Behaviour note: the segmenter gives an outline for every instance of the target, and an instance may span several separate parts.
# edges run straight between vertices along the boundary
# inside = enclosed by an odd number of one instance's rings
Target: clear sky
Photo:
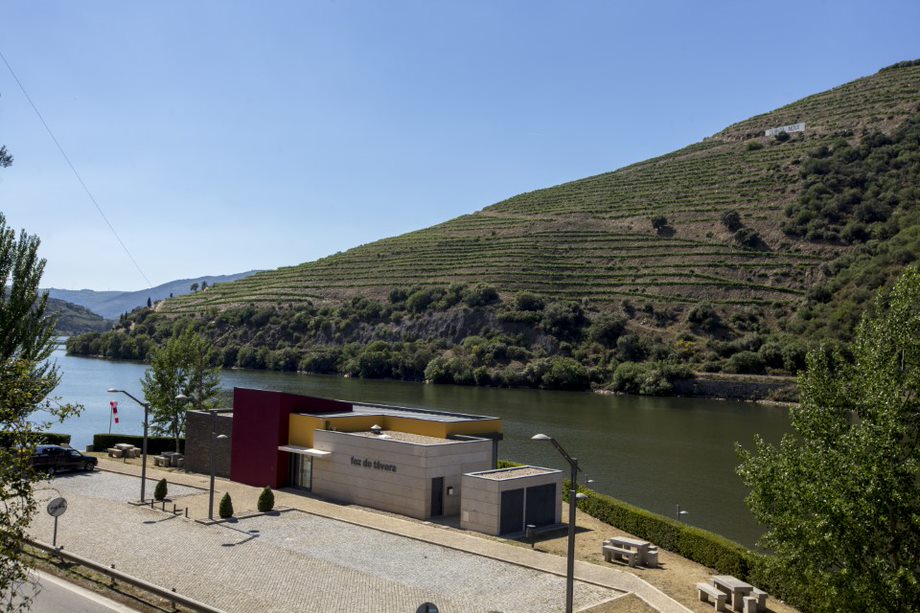
[[[165,0],[156,2],[7,0],[0,11],[0,47],[104,211],[153,284],[183,278],[297,264],[381,238],[432,225],[526,191],[604,172],[698,141],[732,123],[920,55],[920,1],[745,2],[435,1],[218,2]],[[0,63],[0,141],[16,156],[14,166],[0,171],[0,207],[11,225],[39,235],[48,262],[43,285],[73,289],[140,289],[147,286],[81,188],[6,69]]]

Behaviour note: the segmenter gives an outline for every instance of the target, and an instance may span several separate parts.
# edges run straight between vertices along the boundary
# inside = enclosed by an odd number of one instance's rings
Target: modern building
[[[469,528],[496,534],[523,531],[526,524],[546,525],[559,522],[561,503],[561,472],[533,467],[529,472],[495,470],[503,427],[499,418],[423,409],[341,401],[262,390],[234,388],[232,412],[189,412],[186,444],[188,468],[198,472],[210,472],[212,459],[215,473],[249,485],[301,489],[331,499],[424,519],[462,514],[462,520]],[[461,490],[468,487],[477,492],[461,505]]]

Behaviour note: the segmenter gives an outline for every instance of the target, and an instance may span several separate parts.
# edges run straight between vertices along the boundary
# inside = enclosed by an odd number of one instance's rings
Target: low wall
[[[702,375],[696,378],[673,381],[674,393],[681,396],[698,396],[714,398],[725,398],[745,400],[761,400],[771,398],[774,394],[782,392],[784,396],[796,394],[796,380],[791,377],[765,377],[750,376],[734,378]]]

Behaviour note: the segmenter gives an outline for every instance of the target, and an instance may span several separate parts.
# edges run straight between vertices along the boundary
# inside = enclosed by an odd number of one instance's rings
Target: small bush
[[[226,519],[232,517],[234,513],[231,497],[230,497],[229,493],[225,493],[221,499],[219,505],[219,517],[222,519]]]
[[[154,496],[155,500],[159,501],[163,501],[167,497],[168,489],[167,480],[163,477],[157,484],[154,491]]]
[[[266,486],[262,491],[257,502],[257,510],[260,512],[268,512],[272,510],[275,502],[273,493],[270,487]]]
[[[656,230],[660,230],[664,228],[668,225],[668,221],[666,217],[662,215],[657,215],[650,218],[651,226]]]
[[[740,229],[743,225],[740,216],[737,211],[731,210],[733,211],[726,211],[721,214],[720,219],[723,225],[730,231],[734,232]]]
[[[747,144],[746,149],[749,151],[754,151],[759,150],[765,148],[762,142],[756,141],[752,141]]]

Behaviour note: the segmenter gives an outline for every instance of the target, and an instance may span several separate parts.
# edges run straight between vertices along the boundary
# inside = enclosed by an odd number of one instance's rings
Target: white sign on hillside
[[[769,137],[784,132],[788,133],[801,132],[805,132],[805,123],[798,123],[769,129],[765,130],[765,136]]]

